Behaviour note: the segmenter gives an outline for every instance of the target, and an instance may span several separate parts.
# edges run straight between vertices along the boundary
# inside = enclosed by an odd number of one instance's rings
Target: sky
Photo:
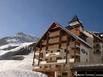
[[[103,32],[103,0],[0,0],[0,37],[15,35],[15,33],[19,32],[23,32],[29,34],[34,35],[38,37],[41,37],[43,34],[53,22],[57,22],[63,26],[68,26],[68,22],[71,20],[74,15],[77,15],[78,17],[82,22],[86,29],[91,30],[89,31]]]

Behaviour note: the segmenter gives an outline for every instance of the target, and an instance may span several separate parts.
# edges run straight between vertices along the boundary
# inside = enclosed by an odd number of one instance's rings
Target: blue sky
[[[13,35],[18,32],[23,32],[28,34],[35,35],[39,37],[46,31],[50,24],[55,21],[60,23],[61,25],[66,26],[68,25],[68,21],[70,21],[74,15],[77,15],[81,21],[82,21],[86,28],[87,29],[93,31],[97,31],[103,32],[103,0],[0,0],[0,37],[6,36]]]

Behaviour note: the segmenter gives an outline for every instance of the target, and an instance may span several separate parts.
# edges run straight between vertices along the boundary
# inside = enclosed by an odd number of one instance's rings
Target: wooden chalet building
[[[93,53],[93,45],[94,39],[92,38],[97,37],[91,33],[86,31],[84,28],[84,27],[80,21],[77,16],[74,16],[72,20],[69,22],[69,26],[65,27],[63,27],[59,24],[55,22],[51,24],[47,31],[44,34],[34,47],[34,51],[33,64],[33,71],[36,71],[44,73],[48,75],[48,77],[73,77],[76,75],[74,74],[77,70],[73,67],[76,65],[82,64],[87,64],[92,63],[91,53],[92,55]],[[93,59],[93,63],[96,63],[95,59],[94,61]],[[93,54],[93,58],[95,57]],[[99,40],[101,40],[100,38]],[[98,37],[97,38],[98,40]],[[76,70],[73,70],[74,69]]]

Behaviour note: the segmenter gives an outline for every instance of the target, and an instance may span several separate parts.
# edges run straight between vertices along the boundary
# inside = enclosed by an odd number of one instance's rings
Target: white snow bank
[[[19,70],[15,69],[17,70],[14,69],[12,70],[10,70],[0,71],[0,77],[47,77],[47,76],[43,74],[38,72],[34,72],[25,70]]]
[[[33,53],[28,54],[30,55],[23,56],[25,57],[24,60],[0,60],[0,77],[47,77],[47,76],[41,73],[32,71],[32,67]]]

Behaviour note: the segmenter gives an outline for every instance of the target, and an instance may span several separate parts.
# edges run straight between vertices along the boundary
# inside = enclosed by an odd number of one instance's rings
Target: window
[[[80,62],[80,56],[76,56],[76,62]]]
[[[50,58],[50,61],[52,61],[52,58]]]
[[[48,61],[48,59],[44,59],[47,61]]]
[[[75,41],[74,37],[72,37],[71,40],[74,41]]]
[[[102,52],[98,49],[94,51],[94,54],[100,54]]]
[[[65,53],[69,53],[69,50],[65,49],[64,51]]]
[[[64,56],[64,59],[66,59],[66,56]]]
[[[63,77],[59,75],[58,77]]]
[[[82,53],[87,55],[87,51],[86,53],[85,49],[81,49],[81,51]]]
[[[44,68],[48,68],[48,66],[44,66]]]
[[[49,65],[49,68],[51,68],[51,65]]]
[[[50,52],[53,53],[53,51]]]
[[[40,57],[43,58],[43,53],[40,53]]]
[[[57,50],[57,52],[60,52],[60,50]]]
[[[54,66],[58,68],[60,66],[58,65]]]
[[[69,74],[67,72],[63,72],[62,75],[67,76]]]
[[[88,59],[86,59],[86,62],[88,62]]]
[[[57,61],[59,59],[63,59],[61,57],[57,57]]]
[[[65,54],[67,50],[65,48],[64,50]]]
[[[74,58],[73,54],[72,56],[69,57]]]

